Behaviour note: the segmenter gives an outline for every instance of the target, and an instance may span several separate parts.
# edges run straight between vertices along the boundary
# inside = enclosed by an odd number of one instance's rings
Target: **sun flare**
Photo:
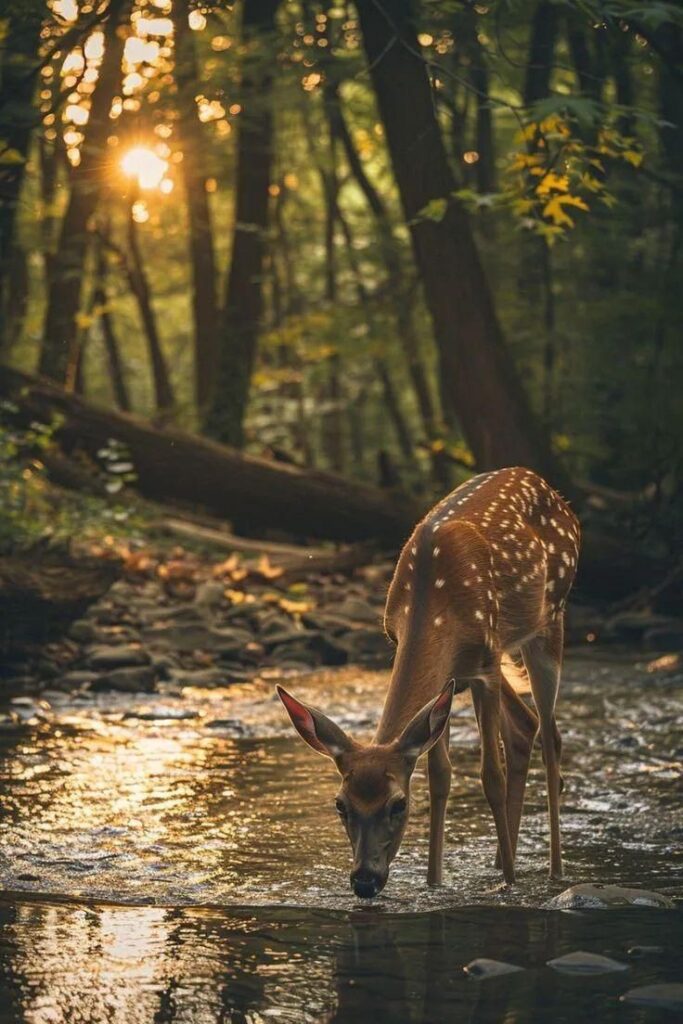
[[[123,172],[126,176],[137,179],[137,183],[141,189],[148,190],[156,189],[161,185],[169,166],[168,162],[160,157],[152,150],[143,146],[136,146],[126,152],[121,161],[120,165]]]

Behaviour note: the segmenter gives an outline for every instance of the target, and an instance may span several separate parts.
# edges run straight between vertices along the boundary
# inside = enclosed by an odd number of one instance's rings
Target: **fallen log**
[[[113,438],[126,446],[136,471],[136,488],[144,497],[202,509],[232,522],[237,531],[280,531],[297,537],[344,541],[374,540],[384,547],[394,547],[406,537],[421,512],[409,499],[329,473],[302,469],[286,464],[246,455],[212,441],[171,427],[161,429],[138,417],[99,407],[44,380],[4,367],[0,369],[0,396],[15,403],[21,422],[36,420],[47,423],[59,418],[54,437],[67,455],[80,448],[93,456]]]
[[[289,582],[316,573],[347,573],[370,562],[376,550],[372,544],[362,543],[334,548],[316,548],[308,546],[300,546],[240,537],[226,531],[195,524],[178,518],[166,518],[150,522],[147,527],[154,532],[201,544],[221,551],[261,558],[265,556],[274,568],[281,569]]]

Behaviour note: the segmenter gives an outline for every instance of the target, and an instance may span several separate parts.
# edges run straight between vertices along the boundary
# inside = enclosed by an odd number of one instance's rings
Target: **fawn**
[[[384,706],[374,739],[368,746],[356,742],[318,709],[305,705],[278,686],[278,692],[296,730],[313,749],[333,760],[343,780],[335,803],[353,850],[352,888],[359,897],[373,897],[383,889],[408,821],[410,780],[418,758],[427,751],[430,804],[428,884],[441,884],[445,814],[451,779],[447,726],[454,693],[470,688],[481,741],[481,782],[494,819],[498,841],[497,862],[508,885],[514,882],[514,860],[531,751],[539,728],[546,773],[550,832],[550,875],[560,878],[562,869],[559,811],[561,741],[554,716],[562,660],[564,606],[576,572],[580,533],[577,517],[541,477],[525,468],[507,468],[475,476],[444,499],[419,523],[402,550],[388,594],[384,629],[398,646]],[[503,656],[521,651],[537,714],[519,697],[502,672]],[[505,752],[505,768],[501,761],[500,738]]]

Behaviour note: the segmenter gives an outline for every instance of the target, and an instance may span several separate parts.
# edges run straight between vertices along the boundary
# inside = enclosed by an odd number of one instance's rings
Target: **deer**
[[[452,772],[449,750],[449,721],[454,693],[470,691],[481,743],[480,779],[497,832],[496,866],[502,869],[504,887],[515,882],[515,857],[531,753],[539,731],[545,771],[550,840],[550,877],[563,876],[559,812],[561,743],[555,712],[562,665],[565,604],[576,573],[580,541],[579,521],[566,502],[537,473],[519,466],[475,475],[438,503],[417,525],[400,554],[388,592],[384,621],[385,631],[397,649],[378,726],[370,744],[357,742],[320,710],[304,703],[278,685],[278,694],[296,731],[311,748],[334,762],[342,782],[334,803],[352,847],[351,888],[359,898],[373,898],[384,889],[409,820],[411,778],[418,759],[426,753],[430,809],[427,885],[442,885],[445,816]],[[520,697],[510,681],[509,664],[520,657],[536,711]]]

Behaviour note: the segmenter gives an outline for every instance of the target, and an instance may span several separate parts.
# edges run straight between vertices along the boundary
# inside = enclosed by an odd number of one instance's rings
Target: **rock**
[[[191,652],[197,650],[211,651],[232,654],[239,653],[252,639],[252,634],[248,631],[235,628],[213,629],[202,623],[172,623],[155,626],[144,630],[143,635],[145,642],[154,645],[161,643],[165,648],[182,652]]]
[[[195,719],[199,717],[199,712],[195,710],[169,707],[157,707],[159,708],[134,709],[129,711],[124,714],[124,719],[134,719],[144,721],[179,721]]]
[[[575,951],[557,958],[547,961],[548,966],[561,973],[576,975],[595,975],[620,972],[628,970],[629,966],[604,956],[584,951]]]
[[[196,590],[194,601],[196,605],[203,609],[212,610],[221,607],[225,602],[224,592],[226,586],[220,582],[210,580],[199,584]]]
[[[387,637],[380,631],[367,628],[355,628],[337,640],[339,644],[347,652],[349,662],[382,667],[389,666],[393,653],[393,647]]]
[[[523,968],[506,962],[485,958],[477,958],[463,968],[464,972],[471,978],[478,980],[484,980],[490,978],[521,972]]]
[[[96,639],[98,631],[92,623],[86,620],[78,620],[72,624],[68,631],[67,635],[72,639],[80,643],[91,643]]]
[[[99,674],[93,670],[74,670],[64,674],[53,681],[52,685],[62,690],[71,691],[93,683],[99,678]]]
[[[381,613],[375,608],[365,601],[355,597],[348,597],[339,604],[334,607],[334,614],[338,617],[345,618],[353,622],[357,622],[379,626],[381,622]]]
[[[115,646],[111,647],[98,647],[89,652],[87,662],[89,667],[96,670],[107,670],[148,665],[150,661],[150,656],[143,648],[128,646]]]
[[[159,679],[166,680],[170,679],[174,670],[180,667],[178,660],[169,653],[154,653],[151,657],[151,663]]]
[[[671,909],[675,904],[665,895],[646,890],[628,888],[612,885],[586,883],[574,886],[562,892],[544,905],[544,909],[565,910],[609,909],[627,906],[639,906]]]
[[[236,719],[214,719],[204,722],[205,728],[218,732],[224,733],[227,735],[239,737],[244,735],[246,731],[243,723]]]
[[[628,949],[627,954],[633,958],[644,958],[650,956],[657,956],[664,953],[664,947],[655,945],[634,945]]]
[[[622,1001],[633,1005],[663,1009],[679,1012],[683,1012],[683,983],[664,983],[643,986],[631,989],[621,996]]]
[[[228,681],[225,670],[216,668],[210,668],[195,670],[188,670],[180,668],[171,670],[170,675],[170,680],[176,685],[181,686],[208,687],[223,686],[227,685]]]
[[[620,613],[612,617],[606,624],[605,635],[628,642],[639,642],[647,632],[657,628],[673,626],[680,629],[680,623],[676,620],[666,616],[654,614],[648,611],[636,612],[631,611]]]
[[[154,668],[147,666],[125,667],[118,668],[102,675],[92,683],[91,689],[98,692],[111,689],[127,692],[153,692],[156,678]]]
[[[309,667],[316,667],[320,665],[322,659],[320,653],[310,647],[307,641],[305,639],[278,645],[272,649],[267,660],[268,664],[275,665],[288,661],[295,660]]]

